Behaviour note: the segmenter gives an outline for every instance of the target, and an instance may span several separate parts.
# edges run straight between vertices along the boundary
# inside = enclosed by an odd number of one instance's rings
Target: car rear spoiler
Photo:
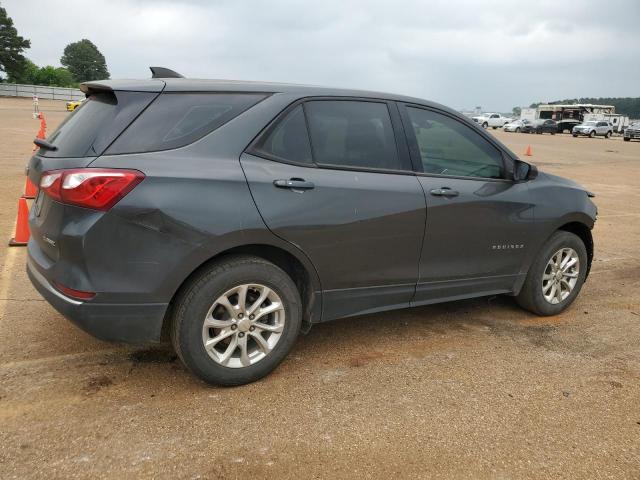
[[[107,80],[91,81],[82,83],[79,88],[87,96],[93,93],[122,91],[145,92],[161,92],[165,87],[165,82],[160,79],[148,79],[146,80]]]

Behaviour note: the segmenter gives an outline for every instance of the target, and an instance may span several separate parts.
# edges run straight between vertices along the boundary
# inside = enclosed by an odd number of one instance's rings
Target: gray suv
[[[611,137],[613,130],[613,126],[609,122],[603,121],[588,121],[581,124],[577,125],[573,127],[572,132],[573,137],[576,137],[580,135],[584,136],[588,136],[592,138],[596,136],[603,136],[607,138]]]
[[[488,295],[509,294],[524,308],[539,315],[558,315],[574,301],[588,275],[594,252],[591,230],[597,215],[590,193],[572,181],[538,171],[469,120],[449,108],[416,98],[382,93],[281,84],[185,79],[168,70],[156,69],[152,80],[86,82],[81,87],[88,99],[46,140],[36,140],[41,149],[31,158],[27,174],[40,189],[31,212],[27,272],[36,289],[63,315],[97,338],[119,342],[157,342],[168,336],[184,365],[206,382],[228,385],[244,384],[266,376],[288,354],[300,332],[306,333],[313,324],[346,317]]]

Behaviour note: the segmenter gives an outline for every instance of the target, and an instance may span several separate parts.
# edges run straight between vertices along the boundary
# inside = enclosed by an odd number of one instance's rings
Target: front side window
[[[459,121],[448,116],[428,110],[411,107],[406,108],[414,131],[424,173],[443,175],[494,178],[503,178],[503,162],[501,152],[476,132]]]
[[[386,103],[361,101],[341,100],[336,101],[316,100],[306,102],[305,107],[309,128],[313,153],[315,162],[319,164],[347,167],[400,170],[410,170],[410,165],[405,165],[399,157],[389,111]]]
[[[283,160],[300,163],[312,163],[311,147],[302,105],[298,105],[285,116],[255,147],[256,153],[260,153]]]
[[[195,141],[214,130],[265,98],[265,94],[225,93],[163,93],[129,126],[107,151],[107,154],[135,153],[164,150],[182,147]]]

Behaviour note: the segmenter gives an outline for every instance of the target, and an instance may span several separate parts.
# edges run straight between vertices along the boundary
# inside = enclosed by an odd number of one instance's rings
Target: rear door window
[[[305,105],[314,160],[318,165],[393,170],[410,170],[411,166],[403,163],[398,154],[394,132],[387,104],[382,102],[342,100],[316,100],[306,102]]]
[[[162,93],[143,113],[116,141],[108,150],[107,154],[137,153],[178,148],[190,144],[216,129],[265,98],[267,94],[223,93],[183,93]]]
[[[253,149],[256,154],[287,162],[302,163],[312,164],[312,158],[310,142],[303,109],[302,105],[298,105],[276,124],[274,128],[263,137]]]
[[[39,155],[49,157],[74,157],[99,156],[105,149],[157,95],[157,93],[137,92],[104,92],[90,95],[46,140],[56,146],[57,150],[40,149]]]

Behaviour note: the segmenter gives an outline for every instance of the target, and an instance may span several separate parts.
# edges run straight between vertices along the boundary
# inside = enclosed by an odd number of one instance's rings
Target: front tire
[[[523,308],[538,315],[544,316],[557,315],[566,309],[575,299],[579,293],[585,280],[588,267],[588,259],[585,245],[579,237],[572,233],[564,231],[556,231],[545,244],[531,266],[524,284],[520,292],[516,297],[517,303]]]
[[[592,138],[594,138],[596,134],[597,133],[593,130],[589,133],[589,137]]]
[[[605,138],[607,139],[611,137],[612,136],[612,132],[610,131],[609,131],[605,134]]]
[[[520,133],[521,131],[520,127],[517,127],[515,131],[516,133]]]
[[[291,349],[300,331],[302,316],[300,295],[292,279],[279,267],[261,258],[250,256],[232,256],[215,263],[201,272],[186,285],[178,296],[172,321],[171,338],[175,351],[188,369],[207,383],[229,386],[245,384],[255,381],[269,374],[285,357]]]
[[[488,123],[486,122],[485,121],[482,125],[482,127],[486,129],[488,127]]]

